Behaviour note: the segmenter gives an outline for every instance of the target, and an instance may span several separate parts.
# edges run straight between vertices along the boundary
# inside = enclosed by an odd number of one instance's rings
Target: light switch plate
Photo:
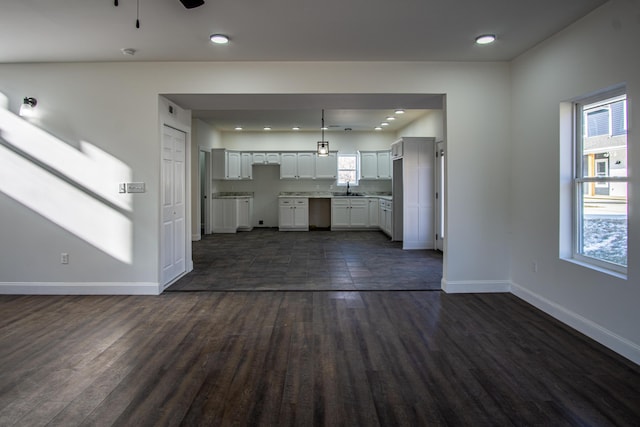
[[[124,183],[119,183],[119,193],[126,193],[126,184]]]
[[[143,182],[132,182],[126,184],[126,189],[127,193],[144,193],[145,191],[145,183]]]

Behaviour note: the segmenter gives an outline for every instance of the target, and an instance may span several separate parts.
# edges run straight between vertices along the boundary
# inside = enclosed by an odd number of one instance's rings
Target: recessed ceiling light
[[[301,130],[300,129],[300,127],[296,126],[295,125],[292,129],[292,130],[297,131]]]
[[[475,42],[478,44],[484,45],[485,44],[489,44],[495,41],[496,40],[496,36],[492,34],[485,34],[477,37],[476,36]]]
[[[401,109],[398,109],[393,113],[398,114],[404,114],[405,112],[405,111]]]
[[[263,128],[265,131],[269,131],[273,129],[272,128],[268,126],[266,126]]]
[[[320,128],[322,129],[320,130],[326,130],[324,131],[328,130],[328,127],[324,126]]]
[[[375,126],[374,130],[379,131],[383,130],[382,129],[382,127],[378,127],[380,126],[376,127]]]
[[[211,42],[215,43],[216,44],[226,44],[230,41],[229,40],[228,36],[221,34],[212,34],[210,37]]]
[[[236,131],[240,131],[244,129],[240,126],[236,126],[235,129]]]
[[[387,116],[385,120],[390,121],[396,120],[396,118],[392,116],[389,116],[388,118]]]
[[[383,126],[387,126],[390,124],[386,122],[383,122],[379,125],[381,126],[385,127]]]

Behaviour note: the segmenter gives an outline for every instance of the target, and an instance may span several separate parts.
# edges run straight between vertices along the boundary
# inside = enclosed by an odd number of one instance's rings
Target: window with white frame
[[[358,156],[355,154],[338,154],[338,176],[337,185],[342,186],[346,186],[348,182],[350,186],[358,185]]]
[[[575,161],[573,185],[573,256],[576,260],[599,267],[623,273],[627,272],[628,199],[627,186],[628,182],[627,157],[627,99],[623,89],[618,91],[583,100],[575,104],[575,130],[574,157]]]

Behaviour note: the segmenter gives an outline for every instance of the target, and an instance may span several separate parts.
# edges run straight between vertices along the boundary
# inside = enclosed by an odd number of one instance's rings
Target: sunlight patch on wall
[[[130,181],[131,171],[124,163],[88,142],[82,142],[79,150],[25,121],[9,111],[0,107],[0,191],[47,219],[121,262],[132,264],[132,223],[130,218],[132,209],[131,195],[117,193],[117,182]]]
[[[132,201],[130,197],[123,197],[114,190],[119,182],[130,181],[131,171],[129,167],[121,161],[92,144],[81,140],[79,149],[72,146],[5,109],[0,109],[0,130],[2,137],[8,141],[14,147],[43,163],[49,168],[57,171],[113,204],[121,208],[130,210]]]

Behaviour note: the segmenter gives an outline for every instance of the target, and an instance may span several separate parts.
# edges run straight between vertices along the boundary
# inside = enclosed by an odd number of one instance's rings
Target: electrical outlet
[[[69,255],[70,254],[62,252],[61,255],[60,260],[61,264],[68,264],[69,262]]]
[[[264,223],[264,221],[263,220],[259,220],[258,223],[259,225],[263,225]]]

